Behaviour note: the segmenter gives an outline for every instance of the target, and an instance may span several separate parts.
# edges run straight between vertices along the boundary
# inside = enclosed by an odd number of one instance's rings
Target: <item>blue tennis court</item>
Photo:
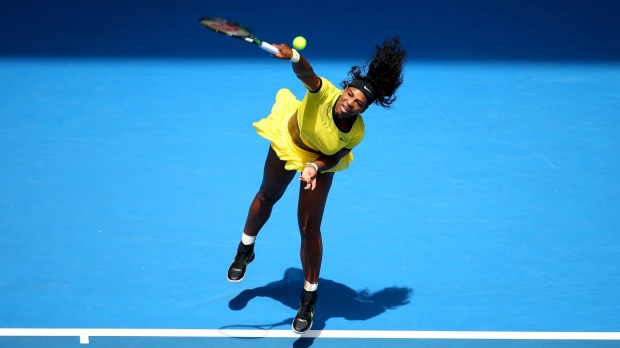
[[[300,98],[305,91],[286,62],[277,61],[252,46],[207,32],[196,22],[206,11],[233,18],[238,10],[231,4],[155,1],[139,17],[143,26],[128,20],[139,6],[69,1],[59,6],[27,2],[4,6],[2,31],[24,27],[19,18],[42,19],[53,8],[51,24],[5,37],[0,62],[0,347],[377,347],[620,347],[620,239],[618,235],[620,198],[620,44],[602,29],[619,28],[604,15],[619,7],[614,2],[573,3],[561,14],[596,31],[575,35],[574,50],[556,36],[530,33],[553,45],[528,46],[525,39],[507,45],[495,31],[487,34],[495,45],[476,47],[477,26],[461,37],[470,41],[472,51],[448,41],[443,52],[416,33],[394,25],[370,36],[371,42],[343,55],[325,28],[312,33],[309,18],[299,19],[299,32],[283,34],[272,21],[243,10],[236,16],[267,39],[286,41],[301,33],[309,39],[305,53],[318,74],[340,82],[353,64],[360,64],[383,35],[399,33],[411,47],[405,78],[392,111],[373,107],[365,114],[366,138],[356,149],[352,168],[335,175],[323,223],[324,255],[313,331],[300,338],[290,330],[303,282],[296,215],[298,185],[292,184],[256,241],[256,258],[242,284],[231,284],[224,278],[239,241],[249,204],[259,186],[268,142],[256,134],[251,123],[267,115],[279,88],[287,87]],[[508,10],[513,5],[476,1],[438,19],[466,23],[457,13],[484,15],[479,9]],[[90,26],[91,9],[125,20],[120,28]],[[439,12],[439,4],[402,4],[422,19]],[[177,25],[171,34],[159,28],[159,47],[155,39],[135,40],[161,24]],[[258,14],[280,16],[293,10],[293,5],[267,5]],[[402,19],[400,11],[383,9],[376,16],[390,24],[388,13]],[[366,13],[372,4],[362,1],[354,13]],[[310,15],[321,12],[310,5],[298,5]],[[515,20],[535,9],[512,13]],[[108,48],[87,39],[92,34]],[[68,26],[57,27],[62,14]]]

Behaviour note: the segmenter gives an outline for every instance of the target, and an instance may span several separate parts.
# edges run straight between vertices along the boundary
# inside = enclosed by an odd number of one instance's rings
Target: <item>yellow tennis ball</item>
[[[298,36],[294,38],[293,43],[293,47],[298,50],[303,50],[306,46],[306,39],[302,36]]]

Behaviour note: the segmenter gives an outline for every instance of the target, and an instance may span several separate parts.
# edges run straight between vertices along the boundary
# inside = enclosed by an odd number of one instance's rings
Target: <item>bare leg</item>
[[[318,282],[322,259],[322,238],[320,229],[327,198],[329,192],[333,181],[334,173],[329,172],[318,175],[316,188],[313,190],[304,190],[305,183],[300,184],[300,191],[298,207],[298,223],[301,236],[301,248],[300,253],[302,265],[306,282],[313,284],[317,284]]]
[[[229,281],[237,283],[243,280],[245,276],[247,265],[253,261],[255,256],[254,251],[254,239],[269,218],[274,204],[281,198],[292,179],[295,175],[295,171],[288,171],[284,169],[285,163],[278,158],[274,150],[270,147],[265,163],[262,182],[259,190],[252,202],[247,217],[243,235],[237,249],[237,254],[228,271],[227,277]]]

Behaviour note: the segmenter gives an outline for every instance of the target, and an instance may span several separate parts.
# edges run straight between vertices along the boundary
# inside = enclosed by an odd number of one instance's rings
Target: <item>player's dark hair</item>
[[[381,46],[375,46],[375,56],[363,66],[353,66],[349,72],[347,78],[341,82],[341,86],[345,88],[354,80],[358,79],[366,82],[372,86],[374,90],[375,98],[372,103],[388,109],[396,99],[395,93],[398,88],[403,82],[403,70],[406,57],[406,53],[405,49],[401,47],[399,37],[385,39]]]

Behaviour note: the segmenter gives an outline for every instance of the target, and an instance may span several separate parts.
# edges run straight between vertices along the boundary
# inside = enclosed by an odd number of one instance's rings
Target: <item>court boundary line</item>
[[[305,337],[309,338],[360,339],[372,338],[381,339],[436,339],[493,340],[578,340],[611,341],[620,340],[620,332],[544,332],[512,331],[414,331],[392,330],[312,330],[302,335],[298,335],[289,330],[208,329],[114,329],[92,328],[0,328],[0,337],[79,337],[81,344],[90,344],[90,337],[137,337],[202,338],[294,338]]]

